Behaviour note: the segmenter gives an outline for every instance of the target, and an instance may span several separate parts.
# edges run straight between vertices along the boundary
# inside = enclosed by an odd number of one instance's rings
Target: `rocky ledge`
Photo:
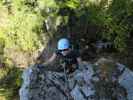
[[[34,65],[30,67],[24,71],[22,76],[23,80],[23,83],[21,87],[19,92],[20,96],[20,100],[133,100],[133,72],[120,63],[115,63],[114,61],[103,58],[99,59],[95,64],[85,63],[79,67],[76,71],[72,73],[67,75],[62,72],[51,71],[45,69],[45,66],[38,65]]]

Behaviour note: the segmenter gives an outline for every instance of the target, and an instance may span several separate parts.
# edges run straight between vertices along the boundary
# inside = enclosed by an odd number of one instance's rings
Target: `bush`
[[[6,98],[4,99],[6,100],[10,100],[14,99],[19,100],[19,98],[18,91],[21,85],[21,78],[22,70],[19,69],[15,67],[11,68],[4,68],[0,70],[0,97]]]

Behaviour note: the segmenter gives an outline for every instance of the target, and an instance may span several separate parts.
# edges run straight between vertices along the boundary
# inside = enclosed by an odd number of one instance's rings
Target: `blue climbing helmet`
[[[66,38],[61,38],[58,42],[58,47],[57,45],[58,50],[68,49],[70,46],[69,40]]]

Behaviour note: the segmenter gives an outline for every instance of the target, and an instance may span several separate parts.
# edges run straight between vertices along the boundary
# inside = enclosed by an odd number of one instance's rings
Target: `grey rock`
[[[21,87],[19,92],[20,98],[20,100],[98,100],[100,99],[95,98],[96,94],[95,96],[96,91],[93,83],[92,80],[97,81],[101,81],[97,78],[99,77],[93,77],[93,76],[95,73],[93,69],[93,64],[85,63],[87,64],[85,64],[74,72],[68,75],[67,76],[67,82],[65,81],[64,74],[63,72],[59,72],[47,71],[46,70],[42,68],[38,68],[37,65],[34,65],[30,67],[24,71],[22,76],[23,80],[23,83]],[[123,71],[119,77],[118,81],[120,85],[124,87],[125,88],[127,92],[127,96],[128,100],[130,100],[133,100],[133,72],[124,66],[124,65],[117,63],[119,70]],[[117,100],[127,100],[127,99],[121,97]],[[105,98],[101,99],[100,100],[104,100]],[[69,99],[70,97],[74,99]],[[110,100],[109,98],[108,100]]]
[[[125,65],[119,64],[119,67],[124,68],[125,68],[124,72],[122,74],[119,78],[119,82],[125,89],[126,87],[127,92],[127,96],[128,100],[133,100],[133,72],[124,66]]]

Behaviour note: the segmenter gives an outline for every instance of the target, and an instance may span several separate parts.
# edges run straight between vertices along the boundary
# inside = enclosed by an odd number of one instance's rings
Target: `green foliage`
[[[6,28],[5,26],[4,29],[1,29],[0,32],[0,37],[4,38],[6,43],[6,48],[19,48],[21,50],[28,51],[32,51],[38,49],[41,45],[38,35],[40,33],[36,33],[32,30],[37,27],[41,27],[42,26],[43,22],[43,17],[41,17],[41,15],[30,12],[26,12],[27,7],[23,5],[22,1],[16,0],[18,1],[12,1],[11,4],[12,8],[11,6],[11,14],[9,14],[5,12],[4,17],[3,15],[3,20],[6,22],[7,20],[7,23],[5,23]],[[4,10],[6,6],[9,4],[5,4],[5,7],[3,6],[3,8]],[[41,33],[41,28],[40,28],[39,32]],[[2,27],[5,25],[2,26],[1,24],[1,28]]]
[[[22,72],[23,71],[19,68],[18,68],[15,66],[14,65],[8,58],[4,57],[4,66],[0,68],[0,99],[5,100],[9,100],[16,99],[18,100],[18,92],[22,82],[21,78]]]
[[[113,42],[116,48],[121,51],[125,51],[125,50],[127,46],[127,45],[126,41],[128,40],[130,33],[130,29],[132,25],[130,23],[129,25],[129,20],[127,19],[129,15],[130,15],[132,10],[131,9],[132,2],[129,0],[125,1],[121,0],[113,0],[112,3],[107,10],[105,15],[104,18],[103,23],[104,27],[103,32],[103,37]]]
[[[21,77],[22,71],[21,70],[14,67],[12,68],[5,68],[0,70],[1,74],[0,72],[0,98],[2,96],[6,98],[6,100],[12,100],[13,98],[16,99],[14,98],[18,99],[17,95],[18,97],[18,91],[21,85]]]
[[[42,29],[44,19],[40,12],[36,13],[35,10],[35,9],[28,8],[28,6],[23,2],[27,0],[11,0],[13,1],[7,0],[3,0],[1,1],[0,2],[0,45],[0,99],[2,100],[1,96],[2,97],[6,99],[4,100],[8,100],[19,99],[17,98],[18,94],[18,91],[20,87],[21,83],[21,75],[22,71],[14,66],[13,62],[9,60],[10,55],[5,54],[5,50],[9,52],[8,48],[17,49],[21,51],[21,52],[25,51],[29,53],[30,53],[42,47],[41,37],[40,34],[43,34]],[[42,42],[45,44],[46,42],[47,41]],[[3,63],[4,65],[4,66],[2,65]],[[13,58],[16,59],[18,58]]]
[[[107,11],[106,10],[106,14],[107,18],[106,16],[104,22],[104,27],[105,27],[103,36],[105,37],[109,40],[113,41],[115,45],[115,47],[119,49],[120,51],[124,51],[125,48],[126,50],[126,41],[128,38],[129,33],[129,29],[128,25],[125,21],[125,19],[127,16],[129,12],[127,12],[128,6],[127,1],[119,0],[113,0],[111,5],[109,7]],[[126,20],[127,21],[127,18]]]
[[[84,33],[88,31],[83,31],[86,30],[88,29],[84,27],[88,27],[89,29],[89,25],[93,25],[97,27],[93,27],[97,29],[98,26],[98,30],[96,30],[96,35],[101,39],[105,39],[114,43],[115,48],[117,48],[120,52],[125,51],[125,50],[127,46],[127,42],[126,42],[130,36],[131,35],[132,27],[133,26],[130,21],[132,21],[132,19],[131,17],[133,13],[132,14],[133,7],[132,9],[133,2],[130,0],[125,1],[121,0],[101,0],[101,2],[95,2],[85,1],[81,3],[82,5],[82,7],[80,8],[78,8],[77,13],[76,12],[79,21],[76,21],[74,22],[80,26],[76,27],[76,30],[82,32],[86,35],[90,33]],[[82,24],[83,28],[81,26]],[[90,37],[89,35],[88,38]],[[78,30],[79,28],[80,30]],[[93,30],[95,30],[94,28]],[[82,31],[80,31],[81,29]]]
[[[23,14],[21,11],[19,14],[19,12],[14,15],[16,16],[13,16],[9,19],[11,20],[10,27],[7,29],[10,29],[6,32],[10,34],[10,36],[9,40],[13,40],[15,41],[11,41],[8,46],[9,47],[13,46],[13,44],[18,46],[23,50],[34,50],[39,47],[36,47],[40,45],[38,45],[39,43],[39,42],[37,34],[32,31],[35,26],[37,26],[40,19],[36,19],[38,18],[37,15],[31,14]],[[28,23],[31,22],[33,23]]]
[[[49,36],[53,36],[57,30],[57,26],[63,25],[67,26],[68,31],[83,32],[81,33],[87,34],[86,32],[88,26],[89,28],[89,24],[100,27],[100,32],[98,29],[97,31],[97,35],[114,43],[115,47],[121,51],[123,51],[126,47],[126,40],[127,40],[129,36],[133,26],[131,22],[132,18],[131,19],[132,13],[133,15],[132,8],[133,2],[130,0],[122,1],[124,0],[103,0],[99,1],[85,0],[82,1],[78,0],[50,0],[52,1],[46,0],[16,0],[12,1],[2,0],[1,4],[8,9],[9,14],[7,19],[4,19],[9,21],[8,27],[0,32],[3,36],[3,37],[7,38],[8,36],[8,39],[6,39],[7,43],[7,47],[10,47],[14,45],[19,47],[23,50],[34,50],[40,47],[42,42],[38,40],[41,39],[38,37],[41,32],[44,32],[43,26],[46,19],[50,19],[52,23],[51,22],[50,29],[52,30],[48,30],[48,32]],[[7,42],[11,40],[13,40],[11,42]],[[33,22],[31,23],[28,22]]]
[[[67,0],[66,2],[66,6],[72,9],[77,9],[80,5],[80,4],[79,0]]]

